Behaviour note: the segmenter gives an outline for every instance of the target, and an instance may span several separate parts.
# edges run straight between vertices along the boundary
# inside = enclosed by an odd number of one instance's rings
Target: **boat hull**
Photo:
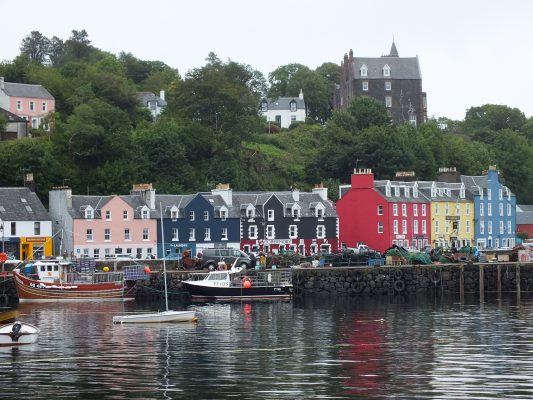
[[[16,322],[4,325],[0,327],[0,346],[9,346],[29,344],[35,343],[38,339],[39,329],[34,326],[33,325],[17,321]],[[21,324],[20,330],[16,334],[13,332],[15,324]]]
[[[135,297],[127,295],[128,291],[123,282],[115,281],[114,282],[92,283],[53,284],[31,279],[19,273],[14,273],[15,284],[20,302],[46,302],[69,301],[116,301],[133,300]]]
[[[183,283],[193,300],[207,300],[211,299],[218,300],[247,300],[290,299],[292,296],[292,285],[272,286],[254,286],[247,288],[238,286],[236,287],[217,287],[201,285],[194,281],[190,282],[184,281]]]
[[[196,311],[164,311],[164,312],[140,314],[136,314],[119,316],[113,316],[113,323],[117,324],[132,323],[160,323],[189,322],[193,322],[197,320]]]

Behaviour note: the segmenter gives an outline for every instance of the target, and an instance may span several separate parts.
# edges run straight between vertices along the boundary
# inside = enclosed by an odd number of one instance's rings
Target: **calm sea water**
[[[67,304],[23,304],[18,307],[22,320],[39,326],[42,332],[36,345],[0,349],[0,399],[63,399],[300,399],[397,398],[456,399],[533,398],[533,299],[509,296],[502,299],[468,299],[462,304],[455,299],[383,297],[377,299],[345,298],[335,300],[316,298],[290,302],[218,304],[191,304],[201,315],[198,323],[124,326],[112,325],[112,316],[126,312],[156,310],[161,304],[111,303]],[[171,302],[172,309],[183,309],[187,305]]]

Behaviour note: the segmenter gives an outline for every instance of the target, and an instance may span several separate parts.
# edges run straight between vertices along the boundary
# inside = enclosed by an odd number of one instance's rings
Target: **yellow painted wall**
[[[41,246],[43,249],[43,256],[47,257],[53,255],[52,237],[48,236],[41,236],[37,237],[20,237],[20,256],[22,260],[32,260],[39,257],[36,253]]]
[[[457,237],[457,241],[462,245],[464,241],[469,242],[473,246],[475,245],[474,238],[474,203],[466,201],[457,202],[441,201],[433,201],[431,204],[431,238],[432,244],[435,248],[437,241],[440,241],[442,247],[442,241],[446,241],[446,246],[451,246],[451,237]],[[457,231],[453,229],[453,217],[459,217],[459,228]],[[446,217],[450,218],[448,231],[446,233]],[[470,221],[470,232],[467,234],[467,220]],[[438,234],[436,230],[437,222],[439,227]],[[446,213],[446,207],[448,207],[448,213]]]

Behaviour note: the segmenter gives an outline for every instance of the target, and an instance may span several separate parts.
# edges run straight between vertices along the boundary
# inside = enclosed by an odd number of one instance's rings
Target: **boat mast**
[[[161,233],[163,252],[163,269],[164,281],[165,295],[165,299],[166,311],[168,311],[169,310],[168,305],[167,284],[166,268],[165,251],[164,229],[163,228],[163,214],[162,205],[160,202],[160,211],[161,229]]]

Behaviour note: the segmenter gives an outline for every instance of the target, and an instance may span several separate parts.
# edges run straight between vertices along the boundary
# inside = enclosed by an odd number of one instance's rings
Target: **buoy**
[[[145,273],[149,273],[151,272],[150,267],[146,265],[145,267],[144,265],[144,271]]]
[[[109,267],[108,266],[104,266],[102,270],[104,271],[102,272],[109,272]]]
[[[243,282],[243,287],[247,289],[252,287],[252,283],[249,279],[245,279]]]

